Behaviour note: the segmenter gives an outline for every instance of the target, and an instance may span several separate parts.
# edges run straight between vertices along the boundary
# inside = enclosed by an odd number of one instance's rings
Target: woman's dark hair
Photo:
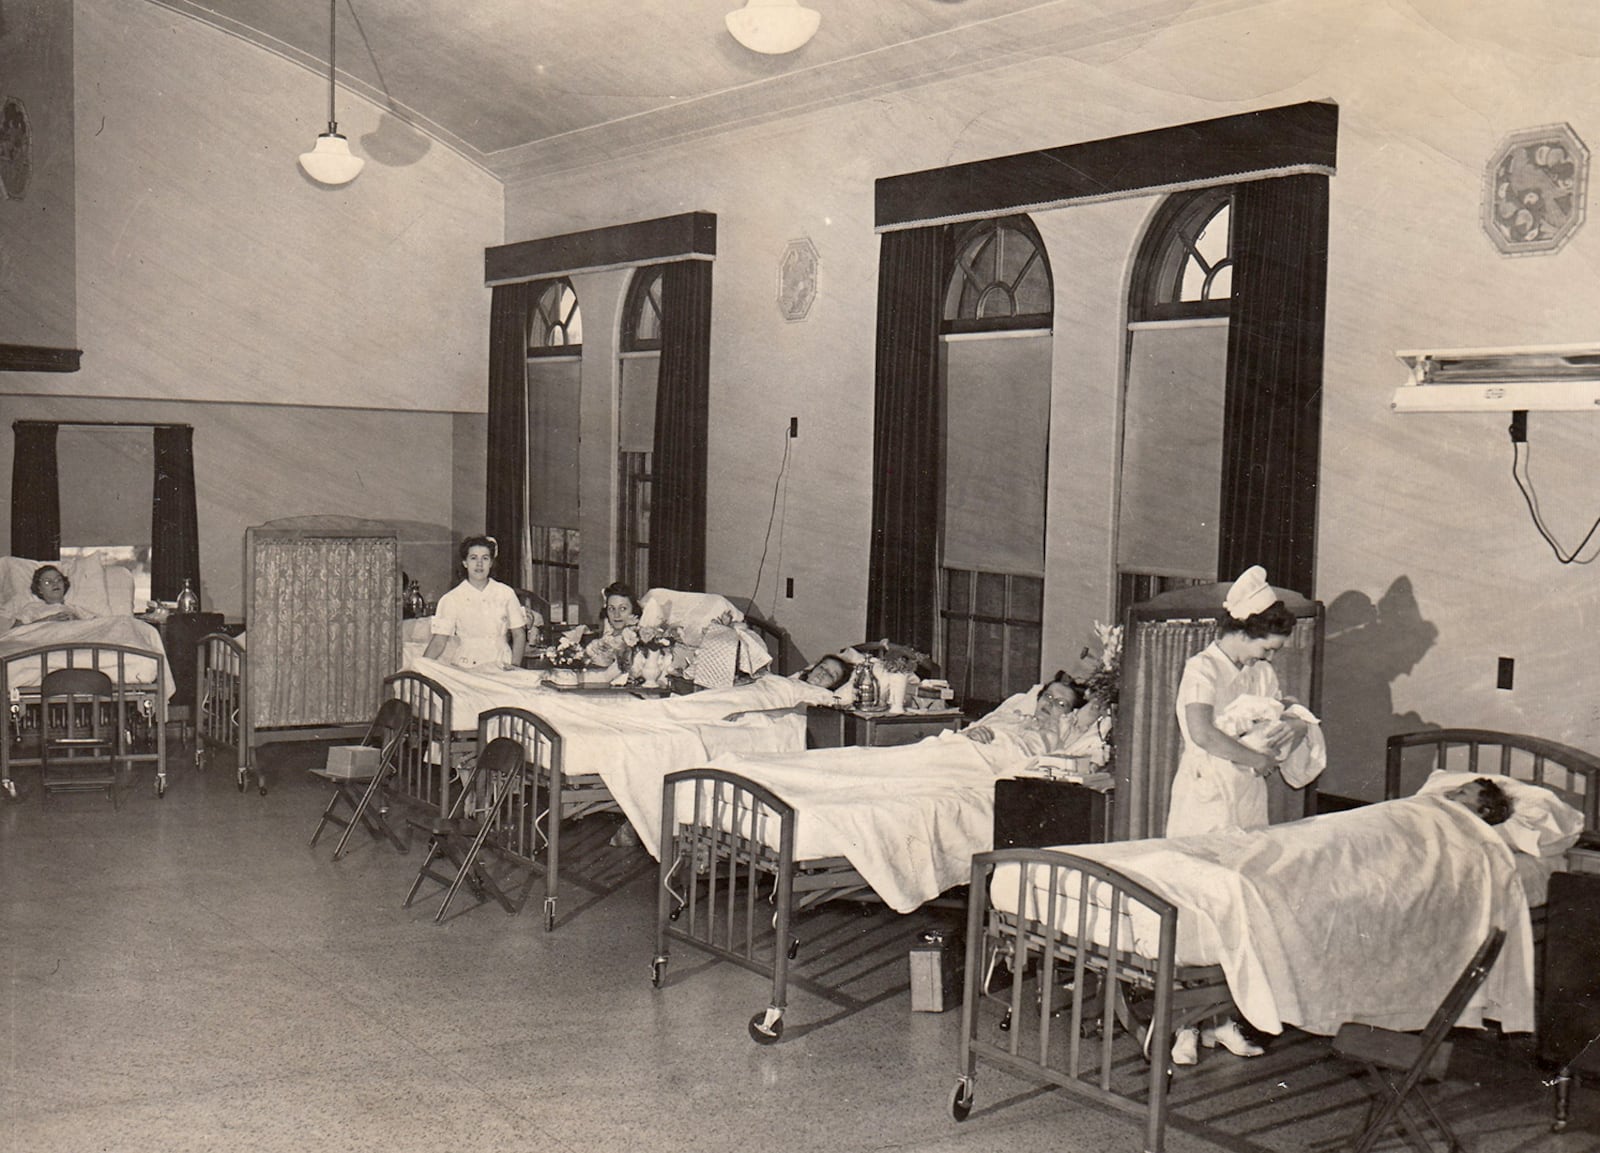
[[[850,679],[853,671],[849,663],[841,655],[831,653],[819,658],[802,675],[802,679],[809,680],[809,673],[822,666],[824,662],[831,661],[839,668],[838,676],[830,679],[829,683],[819,686],[831,691],[839,688]]]
[[[629,585],[622,581],[614,581],[604,587],[602,591],[602,609],[607,601],[613,597],[625,597],[629,602],[633,613],[637,616],[642,612],[642,608]]]
[[[1480,777],[1473,782],[1479,786],[1477,813],[1490,825],[1498,825],[1507,820],[1512,814],[1512,802],[1502,787],[1493,779],[1486,777]]]
[[[1219,633],[1241,633],[1252,639],[1258,640],[1274,635],[1287,637],[1292,635],[1295,627],[1295,616],[1281,600],[1243,620],[1238,619],[1225,612],[1219,618]]]
[[[492,560],[498,559],[498,545],[496,539],[491,536],[481,534],[465,537],[461,542],[459,548],[459,558],[463,561],[467,560],[470,550],[474,547],[484,547],[488,549]]]
[[[43,575],[48,572],[53,572],[62,578],[63,586],[63,593],[70,591],[71,585],[70,580],[63,571],[53,564],[44,564],[35,570],[30,583],[30,590],[34,596],[43,599],[40,582]]]

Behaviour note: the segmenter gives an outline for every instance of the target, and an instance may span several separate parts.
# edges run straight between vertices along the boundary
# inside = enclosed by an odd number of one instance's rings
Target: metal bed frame
[[[163,797],[166,790],[166,695],[163,689],[167,659],[163,652],[125,645],[90,642],[63,644],[37,646],[0,658],[0,699],[7,703],[0,710],[0,789],[13,798],[17,795],[12,773],[15,767],[37,767],[42,763],[36,746],[50,720],[42,715],[39,684],[12,687],[20,668],[36,661],[40,680],[53,669],[80,667],[105,671],[114,684],[114,696],[109,708],[114,710],[117,729],[123,735],[124,751],[115,758],[124,770],[136,764],[155,764],[157,797]],[[131,659],[148,659],[155,663],[154,681],[129,680],[127,662]],[[138,730],[143,730],[141,740],[133,740]]]
[[[1221,966],[1181,966],[1175,961],[1178,908],[1157,894],[1101,863],[1053,849],[1007,849],[974,855],[970,882],[958,1079],[948,1104],[955,1120],[966,1121],[974,1102],[977,1064],[985,1062],[1022,1077],[1041,1078],[1079,1096],[1145,1117],[1145,1151],[1160,1153],[1164,1147],[1172,1040],[1177,1031],[1228,1006],[1230,998]],[[991,904],[989,880],[995,867],[1010,863],[1018,865],[1017,909],[1029,908],[1029,889],[1049,893],[1042,921],[1001,911]],[[1003,961],[1013,973],[1000,1042],[980,1039],[978,1013],[997,965]],[[1148,958],[1133,951],[1121,937],[1125,913],[1136,904],[1159,920],[1157,956]],[[1071,933],[1058,924],[1067,874],[1076,875],[1078,917]],[[1149,1022],[1139,1021],[1128,997],[1133,990],[1152,995]],[[1109,929],[1103,942],[1090,939],[1090,908],[1103,910]],[[1129,1038],[1142,1038],[1117,1052],[1117,1027]],[[1029,1012],[1025,991],[1031,983],[1038,1012]],[[1065,1014],[1062,1037],[1053,1036],[1056,1017]]]
[[[791,931],[796,914],[830,900],[872,893],[869,885],[844,857],[795,859],[795,809],[768,789],[734,772],[698,767],[671,773],[664,777],[658,879],[656,949],[652,964],[652,984],[661,989],[670,959],[670,941],[680,941],[770,978],[770,1004],[749,1019],[749,1036],[760,1045],[780,1041],[790,982],[844,1009],[859,1009],[865,1002],[789,972],[802,942]],[[686,812],[677,805],[680,786],[690,791],[694,801]]]

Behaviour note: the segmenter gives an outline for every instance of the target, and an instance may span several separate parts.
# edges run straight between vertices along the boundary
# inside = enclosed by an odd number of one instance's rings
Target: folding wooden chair
[[[1420,1082],[1442,1080],[1448,1064],[1451,1046],[1444,1040],[1493,967],[1507,934],[1497,927],[1491,931],[1421,1033],[1407,1033],[1353,1023],[1343,1024],[1334,1038],[1333,1049],[1339,1055],[1364,1064],[1378,1092],[1369,1109],[1365,1125],[1354,1144],[1354,1153],[1368,1153],[1388,1126],[1395,1125],[1404,1140],[1414,1148],[1430,1153],[1433,1149],[1407,1100],[1416,1101],[1453,1153],[1462,1149],[1459,1140],[1424,1094],[1416,1090]]]
[[[375,838],[387,837],[401,853],[408,852],[409,843],[386,819],[387,805],[382,802],[387,778],[396,771],[398,749],[410,720],[410,707],[395,697],[383,701],[359,747],[377,749],[375,764],[337,763],[331,759],[327,766],[309,771],[334,786],[334,793],[322,814],[310,842],[313,848],[324,828],[330,824],[343,826],[345,830],[334,850],[333,860],[340,859],[355,828],[363,824]],[[348,817],[337,811],[342,807],[349,810]]]
[[[41,783],[45,793],[106,789],[116,808],[117,763],[123,744],[121,717],[109,715],[117,693],[109,675],[93,668],[62,668],[47,673],[40,684],[40,761]]]
[[[483,864],[484,850],[497,851],[494,835],[524,787],[526,753],[521,743],[505,736],[491,740],[482,753],[447,814],[408,818],[411,825],[429,834],[428,851],[402,906],[409,908],[425,880],[432,880],[446,889],[434,921],[440,922],[463,883],[469,883],[481,900],[491,896],[511,915],[521,908]]]

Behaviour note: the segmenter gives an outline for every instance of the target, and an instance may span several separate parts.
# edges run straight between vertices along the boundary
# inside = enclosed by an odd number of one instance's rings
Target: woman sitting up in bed
[[[585,657],[589,664],[596,667],[604,667],[618,661],[624,652],[632,647],[634,640],[624,635],[626,630],[638,628],[641,608],[629,585],[619,580],[605,586],[602,595],[604,606],[597,633],[585,644]]]
[[[72,584],[59,568],[49,563],[36,568],[31,581],[29,595],[14,601],[0,613],[6,629],[20,625],[48,621],[88,619],[95,614],[79,606],[65,604],[65,598]]]
[[[433,659],[442,659],[452,638],[458,643],[449,659],[458,666],[468,668],[486,666],[508,669],[520,667],[526,643],[527,617],[514,590],[489,576],[497,553],[497,543],[492,537],[481,535],[464,538],[459,549],[466,578],[439,599],[431,625],[431,636],[423,656]]]
[[[1065,670],[1060,670],[1038,690],[1032,712],[1010,712],[999,708],[976,724],[962,731],[961,735],[981,744],[991,744],[997,741],[1012,742],[1023,756],[1039,756],[1048,754],[1093,756],[1104,751],[1105,712],[1098,703],[1089,701],[1085,689],[1069,677]]]

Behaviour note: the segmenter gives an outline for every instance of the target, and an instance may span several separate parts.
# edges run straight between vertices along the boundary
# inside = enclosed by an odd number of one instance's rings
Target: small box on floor
[[[918,940],[909,952],[912,1010],[919,1012],[942,1012],[958,1003],[963,967],[962,942],[958,933],[930,928],[919,933]]]
[[[369,746],[334,746],[329,749],[325,771],[330,775],[355,779],[367,779],[377,772],[379,761],[379,749]]]

